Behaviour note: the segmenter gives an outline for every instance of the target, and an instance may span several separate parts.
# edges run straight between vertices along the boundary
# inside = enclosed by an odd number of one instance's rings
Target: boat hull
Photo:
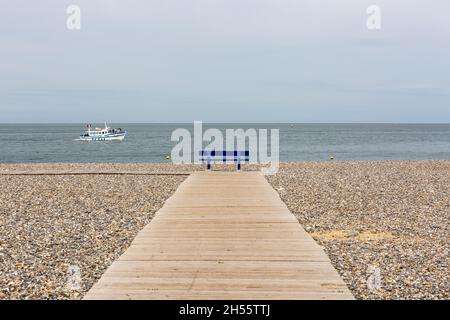
[[[85,136],[81,136],[76,140],[81,141],[122,141],[124,140],[126,136],[126,132],[124,133],[117,134],[97,135]]]

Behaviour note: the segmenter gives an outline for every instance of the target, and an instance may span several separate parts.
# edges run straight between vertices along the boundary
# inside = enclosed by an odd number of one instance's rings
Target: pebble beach
[[[302,225],[323,248],[355,297],[359,299],[449,299],[449,242],[450,196],[450,161],[330,161],[326,162],[310,162],[282,163],[278,174],[266,177]],[[174,192],[190,171],[204,170],[204,166],[159,164],[0,164],[0,299],[80,299],[100,277],[109,265],[125,251],[135,236],[152,218],[155,213]],[[42,170],[109,172],[114,170],[153,173],[146,175],[85,174],[49,175],[42,174]],[[70,287],[70,278],[79,271],[80,288]],[[40,175],[14,175],[9,173],[39,170]]]
[[[186,177],[181,175],[118,176],[114,175],[14,176],[0,176],[1,191],[0,196],[0,299],[80,299],[85,293],[100,277],[109,265],[123,253],[140,230],[151,221],[153,215]]]
[[[268,178],[273,187],[278,191],[282,199],[303,226],[324,249],[356,299],[448,299],[450,290],[449,281],[449,267],[450,177],[450,161],[366,161],[344,162],[334,162],[283,163],[278,174]]]

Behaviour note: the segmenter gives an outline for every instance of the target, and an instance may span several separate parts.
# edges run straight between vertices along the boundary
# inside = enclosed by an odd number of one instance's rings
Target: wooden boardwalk
[[[109,267],[101,278],[86,295],[84,299],[353,299],[353,297],[321,248],[303,229],[281,200],[276,192],[259,172],[199,172],[191,175],[181,184],[176,192],[158,212],[153,220],[139,233],[125,253]]]

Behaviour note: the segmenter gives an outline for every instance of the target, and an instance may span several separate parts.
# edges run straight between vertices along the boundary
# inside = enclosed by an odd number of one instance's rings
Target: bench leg
[[[240,154],[238,154],[237,159],[237,161],[236,166],[238,171],[242,170],[241,169],[241,159]]]

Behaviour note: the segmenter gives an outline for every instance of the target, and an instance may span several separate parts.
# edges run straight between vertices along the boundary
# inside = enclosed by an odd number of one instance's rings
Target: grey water
[[[204,124],[202,129],[217,128],[221,130],[242,128],[269,129],[280,129],[280,161],[308,161],[327,160],[331,154],[337,160],[377,160],[390,159],[409,160],[432,159],[450,159],[450,124],[272,124]],[[123,163],[167,162],[166,157],[177,142],[171,141],[171,133],[178,128],[185,128],[192,132],[194,124],[115,124],[110,126],[125,128],[129,134],[123,142],[83,142],[74,140],[85,130],[83,124],[0,124],[0,163],[19,163],[100,162]]]

